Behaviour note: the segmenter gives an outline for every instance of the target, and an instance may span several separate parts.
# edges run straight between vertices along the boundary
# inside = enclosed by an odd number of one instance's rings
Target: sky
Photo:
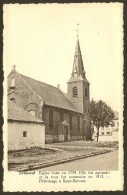
[[[122,103],[123,65],[123,22],[122,18],[123,12],[122,7],[122,3],[82,3],[72,4],[12,4],[4,5],[4,29],[3,33],[4,41],[4,53],[3,57],[5,74],[8,75],[12,69],[12,65],[16,65],[16,71],[30,77],[55,86],[60,83],[60,89],[66,92],[67,90],[67,82],[71,76],[77,37],[76,27],[79,22],[79,39],[83,61],[87,79],[90,83],[90,98],[97,101],[101,99],[107,103],[114,110],[119,111]]]

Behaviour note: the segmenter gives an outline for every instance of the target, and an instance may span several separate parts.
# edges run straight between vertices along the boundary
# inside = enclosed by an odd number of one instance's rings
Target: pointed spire
[[[80,48],[79,39],[77,35],[77,40],[75,52],[73,65],[72,76],[72,77],[76,77],[81,76],[83,78],[85,78],[85,73],[83,63],[81,52]]]

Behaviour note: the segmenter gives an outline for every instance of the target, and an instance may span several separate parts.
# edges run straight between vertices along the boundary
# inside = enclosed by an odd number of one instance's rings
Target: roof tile
[[[50,85],[33,79],[29,77],[25,76],[21,74],[20,75],[34,91],[44,100],[46,105],[54,106],[57,107],[73,111],[78,112],[76,108],[70,101],[62,91],[55,87]]]

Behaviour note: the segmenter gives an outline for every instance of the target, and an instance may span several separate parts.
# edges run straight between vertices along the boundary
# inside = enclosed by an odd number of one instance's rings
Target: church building
[[[22,108],[30,113],[34,116],[40,119],[45,122],[46,126],[45,127],[45,143],[56,142],[68,141],[75,140],[89,140],[90,132],[90,126],[91,128],[90,121],[89,113],[90,95],[90,85],[87,79],[86,80],[86,75],[83,64],[83,63],[78,36],[76,46],[72,71],[71,77],[67,83],[68,89],[67,94],[63,93],[59,87],[55,87],[37,80],[31,78],[21,74],[17,72],[14,65],[12,70],[8,76],[8,99],[12,101]]]

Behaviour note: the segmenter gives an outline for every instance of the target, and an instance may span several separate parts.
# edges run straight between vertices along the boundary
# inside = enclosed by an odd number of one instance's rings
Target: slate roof
[[[73,64],[72,75],[68,82],[80,81],[84,81],[88,83],[89,84],[90,84],[86,78],[85,73],[86,75],[84,68],[82,57],[80,46],[78,37],[77,39],[76,47],[75,51],[74,60]]]
[[[70,101],[62,91],[55,87],[50,85],[36,80],[29,77],[25,76],[21,74],[20,75],[34,91],[44,100],[46,105],[54,106],[56,107],[65,109],[80,113],[76,108]]]
[[[33,116],[22,108],[18,106],[14,103],[12,101],[8,100],[8,120],[15,121],[25,122],[38,123],[44,123],[44,122],[37,118]]]
[[[79,41],[78,37],[77,40],[75,52],[73,66],[72,74],[74,77],[74,73],[77,72],[77,75],[80,76],[80,74],[82,78],[85,78],[85,72],[84,68],[83,63],[81,52]]]

